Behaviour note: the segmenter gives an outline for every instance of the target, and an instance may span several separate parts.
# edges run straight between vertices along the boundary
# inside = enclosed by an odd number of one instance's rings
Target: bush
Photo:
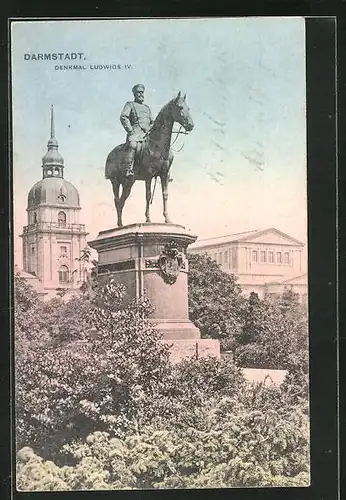
[[[64,447],[64,452],[72,456],[75,462],[75,466],[59,467],[35,458],[25,462],[19,456],[18,465],[18,485],[28,485],[31,489],[30,477],[35,470],[35,489],[50,489],[52,484],[66,485],[70,490],[92,489],[215,488],[234,487],[307,485],[309,480],[308,467],[308,417],[298,410],[286,411],[251,409],[226,397],[213,402],[209,410],[209,428],[202,430],[187,426],[182,429],[174,425],[168,430],[164,428],[158,429],[150,425],[144,426],[139,433],[128,432],[121,440],[108,432],[94,432],[84,440],[79,440]]]
[[[84,342],[75,342],[62,347],[50,346],[39,348],[28,348],[16,357],[16,417],[17,439],[19,447],[29,443],[42,453],[48,456],[73,437],[86,435],[96,428],[112,430],[122,434],[134,420],[135,415],[140,412],[145,401],[158,391],[166,372],[170,371],[169,356],[169,347],[159,342],[160,334],[147,319],[152,307],[144,300],[135,301],[126,308],[122,307],[124,292],[122,286],[112,281],[100,288],[93,307],[89,311],[87,320],[99,333],[95,336],[94,331],[86,334]]]
[[[255,486],[294,486],[308,484],[308,438],[307,353],[304,347],[306,331],[300,306],[288,295],[278,299],[241,298],[233,279],[226,281],[231,296],[224,299],[219,317],[202,291],[205,284],[201,269],[191,276],[195,279],[192,306],[207,336],[217,322],[221,340],[232,342],[236,353],[235,359],[267,366],[270,359],[275,367],[284,364],[290,371],[281,387],[246,384],[238,364],[227,357],[185,360],[173,367],[169,361],[169,347],[160,342],[161,336],[148,319],[153,307],[145,300],[135,300],[128,306],[123,305],[124,287],[110,279],[96,280],[87,296],[65,303],[59,299],[43,304],[22,281],[18,284],[16,315],[16,417],[18,452],[17,487],[22,490],[40,490],[201,488]],[[197,306],[199,296],[211,317]],[[217,267],[216,275],[223,279]]]

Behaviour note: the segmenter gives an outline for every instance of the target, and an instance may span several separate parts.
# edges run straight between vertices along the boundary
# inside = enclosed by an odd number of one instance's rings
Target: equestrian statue
[[[114,195],[114,201],[117,212],[117,221],[118,227],[122,227],[122,213],[124,205],[136,180],[145,181],[146,189],[146,209],[145,214],[146,222],[150,222],[150,214],[149,210],[152,199],[152,180],[160,177],[162,190],[163,204],[163,215],[166,223],[170,223],[167,209],[168,191],[168,184],[170,180],[170,168],[174,158],[171,148],[171,138],[174,133],[178,134],[190,132],[194,126],[186,101],[186,93],[183,97],[180,93],[160,110],[155,120],[152,119],[151,110],[144,102],[144,93],[145,89],[143,85],[139,84],[133,87],[134,100],[126,103],[120,115],[120,121],[127,133],[126,143],[116,146],[109,154],[106,161],[105,177],[111,181]],[[185,129],[185,132],[173,132],[173,126],[176,121]]]

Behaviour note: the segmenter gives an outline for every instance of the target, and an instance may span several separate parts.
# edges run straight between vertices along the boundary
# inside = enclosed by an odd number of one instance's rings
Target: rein
[[[171,149],[173,145],[174,145],[178,138],[179,134],[186,135],[188,135],[188,133],[184,131],[181,131],[181,130],[183,126],[181,124],[180,127],[178,131],[172,131],[172,134],[176,134],[176,136],[174,140],[170,146]],[[152,205],[155,192],[156,185],[157,183],[157,179],[158,175],[155,176],[155,181],[151,197],[150,202]],[[185,142],[184,142],[179,150],[172,150],[175,152],[179,152],[183,149]],[[149,131],[144,135],[145,138]]]
[[[188,135],[189,134],[185,131],[181,131],[181,130],[183,126],[181,124],[180,127],[178,131],[172,131],[172,134],[176,134],[176,136],[173,142],[172,142],[170,147],[172,148],[173,144],[174,145],[178,138],[180,134],[184,135]],[[184,141],[182,145],[179,150],[174,150],[172,149],[173,152],[181,152],[184,147],[185,143]]]

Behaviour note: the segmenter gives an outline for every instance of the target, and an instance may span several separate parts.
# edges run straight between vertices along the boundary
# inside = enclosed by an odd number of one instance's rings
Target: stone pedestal
[[[117,280],[125,285],[126,289],[125,301],[129,301],[136,297],[146,296],[155,308],[152,318],[158,329],[162,332],[164,341],[172,345],[172,360],[179,361],[179,351],[184,358],[197,354],[201,356],[212,355],[219,357],[220,353],[218,341],[201,340],[199,331],[188,318],[188,271],[187,246],[198,238],[182,226],[174,224],[144,223],[142,224],[133,224],[119,228],[101,231],[95,240],[88,243],[90,247],[98,251],[98,270],[99,274],[111,273]]]

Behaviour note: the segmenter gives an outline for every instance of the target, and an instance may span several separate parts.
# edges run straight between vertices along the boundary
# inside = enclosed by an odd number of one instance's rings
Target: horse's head
[[[175,122],[177,122],[184,127],[187,132],[191,131],[193,129],[194,125],[193,121],[189,112],[189,109],[186,103],[186,93],[183,97],[180,92],[179,92],[176,98],[172,102],[172,115]]]

